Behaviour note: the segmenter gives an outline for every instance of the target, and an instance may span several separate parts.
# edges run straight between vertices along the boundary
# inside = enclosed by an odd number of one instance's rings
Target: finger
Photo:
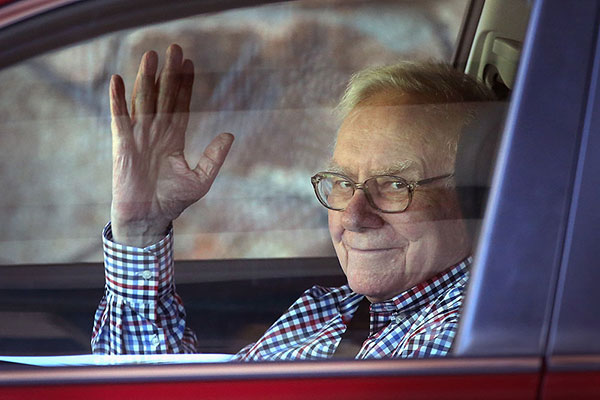
[[[182,65],[181,74],[181,81],[174,107],[172,120],[171,122],[172,128],[170,131],[175,137],[167,138],[179,147],[183,147],[185,138],[185,132],[187,128],[189,117],[190,104],[194,79],[194,66],[191,60],[186,59]]]
[[[194,171],[197,175],[207,183],[211,185],[219,171],[230,149],[234,139],[233,135],[229,133],[221,133],[211,141],[211,142],[206,148]]]
[[[132,95],[132,120],[135,122],[151,119],[155,112],[156,100],[156,91],[155,78],[158,62],[158,57],[155,51],[148,51],[142,56]]]
[[[170,118],[170,116],[173,111],[180,85],[183,53],[181,47],[175,44],[173,44],[167,49],[165,66],[160,75],[157,86],[158,86],[157,113],[161,114]]]
[[[110,83],[110,91],[109,95],[110,99],[111,123],[111,129],[113,137],[113,140],[130,140],[132,135],[130,119],[125,98],[125,87],[122,78],[118,75],[112,75]]]

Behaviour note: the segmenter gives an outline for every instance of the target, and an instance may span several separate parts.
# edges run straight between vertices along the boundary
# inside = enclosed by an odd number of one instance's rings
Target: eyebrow
[[[371,171],[371,175],[400,175],[405,173],[408,171],[419,169],[416,162],[409,160],[405,160],[393,164],[387,168]],[[329,163],[327,167],[327,171],[338,173],[349,176],[352,175],[344,168],[332,160]]]

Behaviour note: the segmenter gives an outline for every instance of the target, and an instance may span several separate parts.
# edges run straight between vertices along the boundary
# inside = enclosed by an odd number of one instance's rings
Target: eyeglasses
[[[416,181],[408,181],[400,177],[391,175],[379,175],[369,178],[362,183],[357,183],[345,175],[333,172],[320,172],[312,176],[311,181],[318,199],[322,205],[329,209],[343,212],[351,200],[356,190],[363,190],[371,207],[383,213],[400,213],[406,211],[410,204],[415,190],[419,187],[438,180],[452,177],[453,173]]]

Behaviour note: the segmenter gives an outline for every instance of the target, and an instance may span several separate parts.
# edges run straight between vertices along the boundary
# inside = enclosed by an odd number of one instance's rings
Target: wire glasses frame
[[[366,196],[368,202],[374,209],[383,213],[400,213],[406,211],[411,204],[414,191],[419,187],[441,179],[452,177],[455,174],[451,173],[417,181],[408,181],[403,178],[392,175],[380,175],[374,176],[366,180],[362,183],[357,183],[345,175],[333,172],[322,171],[311,177],[311,181],[317,198],[322,205],[330,210],[339,211],[344,211],[347,205],[351,200],[357,190],[363,190]],[[398,209],[382,208],[377,205],[371,190],[376,190],[376,193],[382,193],[380,180],[384,181],[386,185],[391,183],[396,185],[394,187],[397,192],[404,196],[402,204]],[[347,196],[342,200],[346,204],[341,207],[332,206],[329,202],[326,190],[323,186],[323,182],[335,180],[339,180],[336,184],[342,183],[351,185],[352,191],[343,194]],[[402,189],[402,193],[397,191]],[[343,188],[348,190],[348,187]],[[401,205],[401,202],[396,203]]]

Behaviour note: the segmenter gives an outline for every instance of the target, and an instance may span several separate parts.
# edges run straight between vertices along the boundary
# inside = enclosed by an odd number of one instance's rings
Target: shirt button
[[[144,270],[141,275],[144,278],[142,279],[149,280],[151,277],[152,279],[152,272],[149,270]]]
[[[403,313],[398,313],[394,316],[396,324],[401,324],[406,319],[406,315]]]
[[[151,342],[152,344],[155,348],[159,346],[160,345],[160,341],[157,335],[156,334],[152,336]]]

